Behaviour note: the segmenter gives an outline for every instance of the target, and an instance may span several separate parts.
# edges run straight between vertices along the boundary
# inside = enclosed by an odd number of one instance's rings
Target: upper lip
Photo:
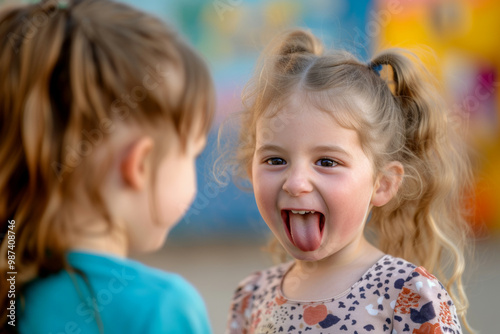
[[[321,210],[309,208],[290,207],[288,208],[283,208],[280,210],[285,211],[292,211],[290,210],[297,211],[312,211],[323,214],[323,212]]]

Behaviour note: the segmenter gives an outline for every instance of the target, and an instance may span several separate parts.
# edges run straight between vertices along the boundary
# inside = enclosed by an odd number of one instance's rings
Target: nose
[[[290,195],[290,196],[297,197],[303,194],[309,193],[313,190],[313,186],[310,180],[310,175],[305,167],[296,166],[289,169],[282,187],[282,189]]]

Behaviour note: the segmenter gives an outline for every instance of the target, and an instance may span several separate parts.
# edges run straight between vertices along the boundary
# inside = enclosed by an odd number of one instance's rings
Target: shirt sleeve
[[[162,292],[158,294],[158,302],[151,311],[149,319],[146,326],[141,332],[151,334],[212,334],[207,312],[206,307],[201,296],[195,288],[189,283],[179,276],[169,282],[168,286]]]
[[[393,334],[401,334],[405,333],[420,334],[462,334],[461,327],[456,312],[456,308],[447,292],[443,286],[434,276],[429,273],[422,267],[417,267],[410,275],[402,285],[401,290],[396,301],[394,311]]]
[[[225,334],[239,334],[247,332],[250,327],[251,322],[250,318],[251,308],[251,302],[253,298],[253,293],[258,286],[257,282],[260,276],[260,273],[255,273],[240,282],[234,293],[229,312],[228,321]]]

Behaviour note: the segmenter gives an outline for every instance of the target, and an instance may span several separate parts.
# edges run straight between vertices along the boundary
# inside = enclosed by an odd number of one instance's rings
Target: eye
[[[264,161],[269,165],[285,165],[286,163],[287,162],[283,159],[274,157],[266,160]]]
[[[339,164],[335,161],[331,159],[327,158],[321,158],[323,159],[319,159],[316,163],[316,165],[324,167],[334,167],[338,165]]]

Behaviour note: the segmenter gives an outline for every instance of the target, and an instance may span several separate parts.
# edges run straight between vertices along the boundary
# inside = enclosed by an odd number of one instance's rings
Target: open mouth
[[[309,251],[313,251],[319,248],[323,234],[325,222],[325,217],[321,212],[308,210],[283,209],[281,213],[282,220],[289,239],[292,244],[301,250],[306,252]]]

